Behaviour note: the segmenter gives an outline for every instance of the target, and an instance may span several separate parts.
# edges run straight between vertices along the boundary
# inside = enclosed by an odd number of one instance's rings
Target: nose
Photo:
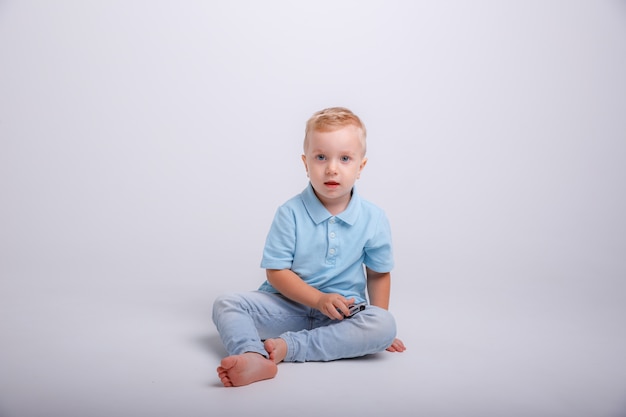
[[[336,169],[336,164],[333,160],[329,161],[326,167],[326,174],[333,175],[331,174],[336,174],[337,170]]]

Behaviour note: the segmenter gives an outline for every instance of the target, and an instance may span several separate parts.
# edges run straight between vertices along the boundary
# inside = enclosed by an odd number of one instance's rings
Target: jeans
[[[230,356],[249,352],[255,352],[268,357],[262,341],[266,339],[280,337],[287,343],[287,355],[284,362],[326,361],[363,356],[382,351],[391,345],[396,335],[396,327],[394,318],[387,310],[368,305],[365,309],[352,317],[341,320],[332,320],[317,310],[290,300],[281,295],[262,291],[226,294],[217,298],[213,307],[213,319],[224,345]]]

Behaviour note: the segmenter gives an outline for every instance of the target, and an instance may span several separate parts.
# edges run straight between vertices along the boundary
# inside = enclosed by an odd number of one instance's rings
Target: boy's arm
[[[267,269],[266,272],[268,282],[283,295],[292,300],[318,310],[330,318],[341,320],[350,313],[348,307],[354,303],[354,299],[347,299],[339,294],[333,293],[324,293],[306,283],[295,273],[288,269],[277,270],[273,269]],[[343,311],[343,316],[338,310]]]
[[[382,273],[374,271],[366,267],[367,277],[367,288],[370,301],[370,304],[387,310],[389,306],[390,290],[391,277],[389,272]]]
[[[367,268],[366,267],[367,277],[367,286],[370,304],[387,310],[389,306],[390,293],[391,277],[389,272],[384,273],[380,273]],[[406,348],[401,340],[396,338],[392,344],[385,350],[392,352],[403,352]]]

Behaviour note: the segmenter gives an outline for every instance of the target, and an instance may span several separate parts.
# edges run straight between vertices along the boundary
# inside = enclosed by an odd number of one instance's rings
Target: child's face
[[[328,208],[344,210],[350,199],[352,189],[367,161],[363,154],[364,150],[360,137],[360,131],[356,126],[349,125],[330,132],[313,131],[309,134],[309,138],[305,153],[302,157],[306,170],[316,194],[322,203]],[[338,210],[329,210],[333,212]]]

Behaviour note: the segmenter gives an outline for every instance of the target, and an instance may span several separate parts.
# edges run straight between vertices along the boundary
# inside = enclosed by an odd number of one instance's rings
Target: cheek
[[[318,175],[323,172],[323,168],[318,165],[314,164],[309,166],[309,174],[314,175]]]

